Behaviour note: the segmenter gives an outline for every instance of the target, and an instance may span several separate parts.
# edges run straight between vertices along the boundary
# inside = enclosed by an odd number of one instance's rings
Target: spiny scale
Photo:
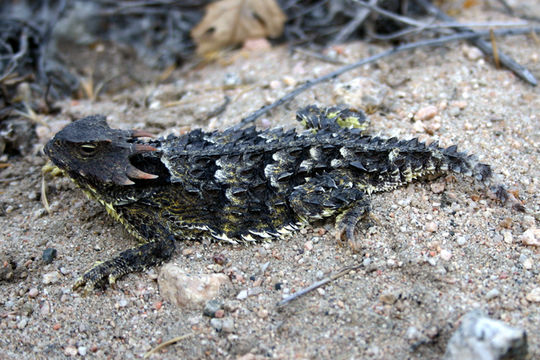
[[[72,123],[58,133],[45,147],[46,154],[90,196],[98,200],[140,240],[145,243],[97,266],[84,274],[75,285],[89,290],[106,279],[112,283],[123,274],[144,269],[169,257],[174,249],[174,241],[208,237],[229,242],[263,240],[282,237],[307,222],[335,216],[338,234],[345,235],[354,248],[360,247],[354,238],[354,228],[358,220],[369,212],[369,198],[372,193],[391,190],[419,178],[451,172],[462,173],[482,181],[491,176],[490,167],[461,152],[454,146],[444,149],[433,143],[427,146],[416,139],[409,140],[387,139],[364,135],[368,120],[362,112],[340,107],[323,108],[309,106],[297,112],[297,119],[308,129],[299,133],[294,130],[277,129],[258,131],[254,128],[206,133],[198,129],[179,137],[170,136],[166,139],[142,140],[150,135],[143,131],[128,131],[109,128],[103,116],[91,116]]]

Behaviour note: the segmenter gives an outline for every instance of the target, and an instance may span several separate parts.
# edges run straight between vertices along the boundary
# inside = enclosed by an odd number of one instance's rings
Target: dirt
[[[295,126],[294,111],[305,104],[333,105],[346,99],[359,108],[370,102],[371,133],[430,141],[437,139],[445,146],[455,144],[491,165],[501,181],[525,204],[526,214],[498,204],[481,185],[459,177],[439,178],[430,183],[418,183],[373,197],[373,220],[360,233],[363,248],[358,254],[336,242],[331,224],[316,225],[281,241],[251,245],[232,245],[206,242],[179,242],[173,261],[195,275],[222,271],[232,278],[217,297],[224,305],[224,319],[234,326],[220,332],[202,310],[179,309],[161,298],[156,279],[161,267],[122,278],[116,286],[84,297],[70,289],[75,279],[97,261],[109,259],[136,242],[93,201],[88,200],[68,179],[45,177],[51,213],[46,213],[40,200],[44,157],[36,152],[53,133],[73,119],[97,113],[106,114],[112,127],[144,128],[158,134],[181,133],[200,127],[206,130],[223,129],[238,122],[244,116],[283,95],[302,82],[334,70],[338,66],[280,47],[264,50],[238,50],[210,65],[174,73],[172,83],[134,87],[116,95],[101,95],[97,101],[65,101],[61,115],[42,118],[48,126],[37,126],[40,143],[32,155],[9,158],[9,167],[0,171],[0,259],[3,263],[0,286],[0,359],[62,358],[73,356],[119,359],[139,358],[157,345],[178,336],[187,336],[151,356],[156,359],[235,358],[314,358],[441,359],[447,343],[463,315],[475,307],[485,310],[490,316],[527,331],[530,358],[540,358],[540,303],[527,296],[540,286],[540,248],[521,243],[524,231],[539,227],[540,89],[526,84],[509,71],[498,68],[465,43],[453,43],[443,47],[403,53],[347,73],[334,80],[311,89],[257,121],[257,127]],[[540,78],[540,47],[531,36],[497,38],[498,46]],[[360,263],[365,266],[278,309],[277,301],[347,265]],[[326,52],[350,63],[386,49],[383,45],[356,43],[332,47]],[[477,9],[461,21],[500,20],[504,16]],[[44,249],[55,248],[58,256],[48,265],[41,259]],[[253,288],[255,295],[237,300],[238,293]],[[232,101],[216,116],[227,95]],[[223,265],[215,264],[216,255],[225,261]]]

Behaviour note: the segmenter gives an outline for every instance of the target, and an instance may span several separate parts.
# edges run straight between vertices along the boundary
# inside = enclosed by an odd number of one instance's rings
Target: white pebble
[[[540,303],[540,287],[538,287],[534,289],[526,295],[526,299],[531,302],[533,302]]]
[[[418,120],[423,121],[431,119],[436,115],[437,115],[438,111],[437,107],[433,105],[429,105],[418,110],[414,116],[415,119]]]
[[[238,294],[236,298],[239,300],[243,300],[247,298],[248,296],[248,291],[244,289],[245,290],[241,290]]]
[[[54,272],[47,273],[43,275],[43,279],[42,281],[45,285],[54,283],[58,281],[59,279],[60,274],[56,271],[52,271]]]
[[[442,260],[449,261],[451,259],[452,255],[451,251],[444,249],[443,248],[440,252],[440,256]]]
[[[525,245],[534,246],[540,246],[540,229],[536,228],[530,228],[524,232],[520,237],[521,242]]]
[[[485,297],[488,301],[500,296],[500,291],[496,288],[494,288],[492,289],[486,293]]]

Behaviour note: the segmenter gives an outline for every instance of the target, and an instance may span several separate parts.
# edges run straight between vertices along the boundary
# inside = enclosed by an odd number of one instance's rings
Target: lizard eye
[[[79,146],[79,148],[80,154],[85,157],[89,157],[95,154],[97,147],[95,144],[86,143]]]

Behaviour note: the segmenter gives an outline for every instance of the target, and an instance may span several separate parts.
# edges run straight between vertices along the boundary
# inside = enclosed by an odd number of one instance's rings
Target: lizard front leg
[[[83,293],[91,292],[95,287],[104,285],[108,282],[111,285],[115,283],[118,278],[132,272],[140,272],[169,258],[175,250],[175,238],[171,235],[164,240],[148,242],[139,246],[122,252],[116,257],[108,261],[96,263],[93,267],[82,275],[74,284],[73,291],[83,287]]]
[[[114,214],[125,224],[127,229],[137,237],[143,244],[131,249],[122,252],[116,257],[108,261],[96,263],[93,267],[82,275],[75,283],[73,287],[74,290],[82,288],[85,294],[91,291],[97,286],[106,285],[107,282],[112,285],[122,276],[132,272],[139,272],[158,264],[171,257],[175,249],[175,237],[165,226],[160,223],[154,210],[149,206],[142,204],[132,204],[122,207],[117,207]]]

